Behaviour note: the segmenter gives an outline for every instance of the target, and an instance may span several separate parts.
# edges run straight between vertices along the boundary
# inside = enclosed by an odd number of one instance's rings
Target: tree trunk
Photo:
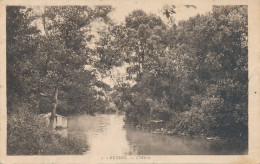
[[[40,91],[38,91],[37,96],[36,105],[35,109],[37,114],[41,113],[40,112],[40,102],[41,98]]]
[[[172,80],[170,75],[169,82],[169,103],[170,109],[173,109],[173,103],[172,100],[173,102],[172,88]],[[176,106],[175,105],[175,107],[176,107]],[[176,108],[175,109],[176,111]]]
[[[153,97],[154,97],[155,91],[157,84],[158,81],[156,81],[153,89],[152,96]],[[152,120],[153,107],[150,111],[150,120]]]
[[[179,108],[179,95],[180,97],[179,88],[179,77],[177,77],[177,82],[176,93],[177,93],[175,97],[176,101],[175,104],[175,109],[178,113],[180,111]]]
[[[55,89],[53,100],[53,108],[51,114],[51,119],[50,117],[51,121],[50,119],[51,124],[50,124],[53,130],[54,128],[55,130],[56,126],[55,121],[56,111],[58,100],[58,86],[56,86]]]
[[[154,96],[157,85],[158,80],[157,82],[156,80],[153,90],[152,94],[152,98]]]

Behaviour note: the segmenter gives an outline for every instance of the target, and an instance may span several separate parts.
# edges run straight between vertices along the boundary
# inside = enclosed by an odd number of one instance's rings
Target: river
[[[98,114],[94,116],[84,115],[70,116],[68,122],[68,135],[77,135],[85,139],[89,147],[85,155],[206,155],[229,154],[243,154],[243,150],[236,144],[231,144],[227,145],[223,144],[212,144],[212,142],[202,138],[193,138],[170,136],[165,135],[153,134],[135,129],[131,128],[124,128],[123,115],[118,115]]]

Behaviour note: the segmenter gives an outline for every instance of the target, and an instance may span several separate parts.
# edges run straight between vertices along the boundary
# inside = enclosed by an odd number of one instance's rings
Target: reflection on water
[[[125,132],[127,133],[127,138],[129,141],[130,145],[133,145],[133,148],[137,154],[146,155],[175,155],[196,154],[212,154],[212,152],[209,152],[210,148],[208,143],[201,141],[203,140],[188,139],[184,139],[162,135],[159,135],[141,132],[136,131],[133,129],[129,129]]]
[[[201,154],[199,155],[216,154],[241,154],[241,150],[230,147],[230,145],[213,144],[208,141],[204,139],[195,139],[180,137],[174,137],[170,136],[153,134],[136,130],[132,128],[123,128],[124,124],[123,120],[123,116],[119,115],[111,115],[99,114],[101,115],[91,116],[85,115],[73,116],[69,118],[68,131],[69,135],[77,135],[86,139],[89,149],[86,153],[86,155],[194,155]]]
[[[73,116],[73,117],[69,119],[69,130],[68,128],[69,133],[74,132],[81,132],[85,134],[87,139],[88,147],[89,145],[89,150],[86,154],[101,155],[127,155],[129,151],[129,147],[128,142],[126,139],[126,133],[125,129],[123,129],[124,122],[123,121],[123,116],[111,115],[101,115],[91,116],[86,115],[82,116]]]

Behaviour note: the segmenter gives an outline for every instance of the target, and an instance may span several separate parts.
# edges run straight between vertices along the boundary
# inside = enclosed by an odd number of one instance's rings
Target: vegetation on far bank
[[[118,108],[126,112],[126,124],[132,126],[150,129],[153,131],[168,131],[173,134],[178,135],[198,136],[202,135],[210,137],[220,137],[226,139],[236,138],[247,144],[248,136],[248,51],[247,41],[248,29],[247,6],[214,6],[211,12],[204,15],[199,15],[192,17],[186,21],[182,21],[177,24],[173,23],[170,25],[164,24],[162,20],[155,15],[148,14],[140,10],[132,12],[126,19],[121,38],[125,38],[122,42],[130,43],[121,47],[127,53],[126,60],[129,64],[127,71],[127,78],[133,80],[134,85],[124,81],[115,86],[115,90],[112,95],[114,101]],[[166,124],[154,125],[153,120],[161,120]],[[174,7],[166,10],[174,10]]]

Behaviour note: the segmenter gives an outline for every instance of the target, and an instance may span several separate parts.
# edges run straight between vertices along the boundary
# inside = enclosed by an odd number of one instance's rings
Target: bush
[[[204,115],[202,111],[196,108],[194,108],[189,111],[179,113],[175,113],[171,115],[171,119],[168,124],[167,129],[174,132],[176,134],[185,134],[191,136],[196,135],[194,136],[205,135],[208,131],[207,132],[209,124],[208,126],[205,122],[206,122]]]
[[[219,97],[210,97],[197,96],[193,98],[193,105],[190,111],[172,114],[171,119],[168,124],[167,129],[174,132],[176,134],[180,133],[192,136],[192,135],[197,136],[201,135],[208,136],[213,137],[211,136],[219,137],[227,139],[235,139],[247,142],[247,122],[245,121],[247,117],[246,113],[240,108],[244,107],[241,105],[237,105],[233,108],[225,106],[225,103],[223,99]]]
[[[126,116],[126,124],[135,126],[139,125],[143,126],[144,125],[149,121],[150,117],[150,111],[149,104],[144,100],[140,98],[140,99],[135,102],[135,105],[131,105],[127,106],[126,113],[125,118]]]
[[[40,120],[38,116],[32,113],[28,112],[21,112],[17,113],[8,115],[7,126],[7,155],[47,155],[70,154],[82,154],[87,148],[86,141],[78,138],[72,137],[64,138],[57,134],[47,126],[44,120]]]

